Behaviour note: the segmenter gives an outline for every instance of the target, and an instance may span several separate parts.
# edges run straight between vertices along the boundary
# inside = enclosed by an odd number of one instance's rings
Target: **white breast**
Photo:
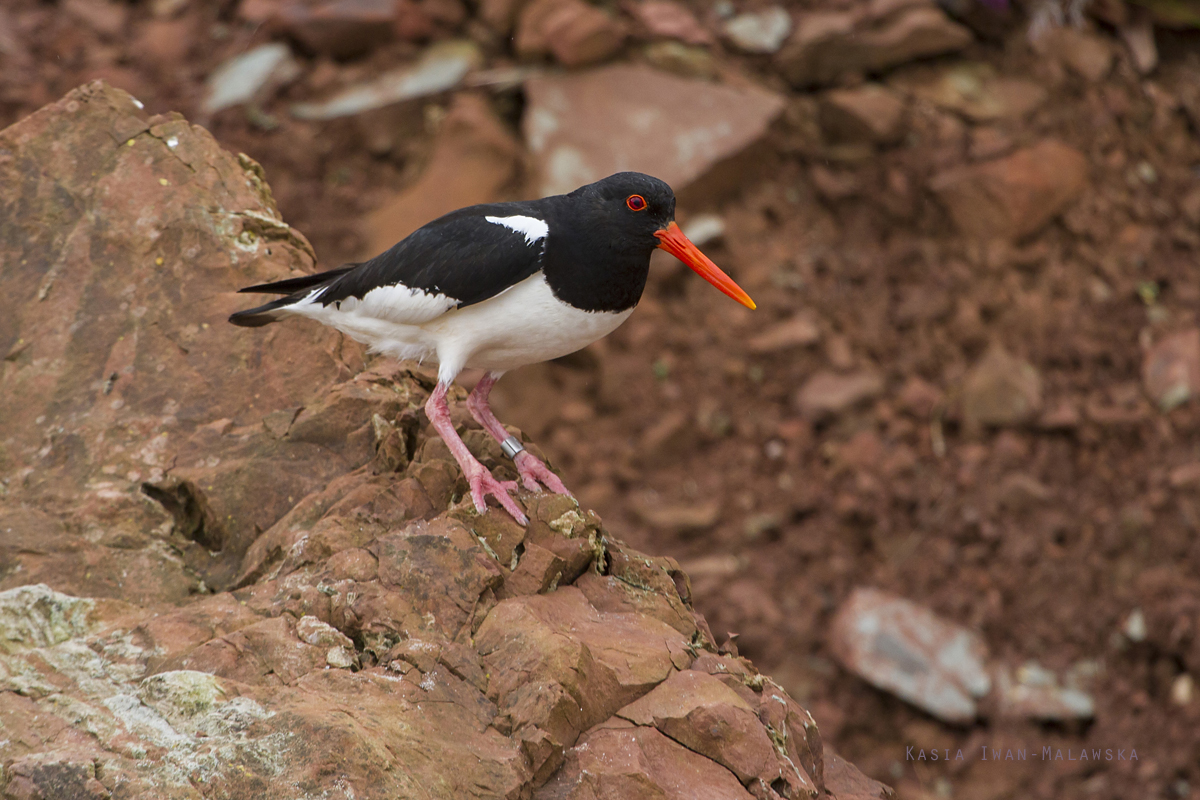
[[[590,312],[579,310],[555,298],[542,273],[537,273],[487,301],[450,312],[422,326],[436,340],[437,357],[441,366],[440,374],[456,373],[464,367],[503,371],[527,364],[550,360],[576,351],[612,332],[628,318],[633,309],[620,312]]]

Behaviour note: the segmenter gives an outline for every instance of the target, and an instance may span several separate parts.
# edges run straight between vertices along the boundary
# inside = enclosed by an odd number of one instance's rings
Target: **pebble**
[[[1140,609],[1136,609],[1129,614],[1121,630],[1125,636],[1132,642],[1138,643],[1143,642],[1147,638],[1148,632],[1147,624],[1143,613]]]
[[[854,590],[836,613],[831,626],[831,645],[835,655],[846,668],[875,686],[898,696],[946,722],[967,723],[975,719],[978,699],[990,692],[992,682],[985,665],[987,653],[983,639],[975,632],[941,618],[928,609],[910,601],[872,588],[860,588]]]
[[[777,52],[786,40],[792,29],[792,20],[790,15],[784,8],[776,6],[762,11],[746,13],[735,16],[724,23],[722,29],[725,36],[735,47],[747,53],[768,54]]]
[[[1015,672],[1002,665],[995,668],[997,705],[1000,716],[1047,721],[1058,721],[1074,719],[1091,719],[1095,712],[1095,704],[1091,695],[1080,689],[1061,686],[1057,674],[1032,661],[1017,668]]]
[[[226,108],[250,102],[269,86],[279,86],[294,80],[300,73],[300,67],[287,45],[280,43],[269,43],[257,47],[224,62],[214,70],[206,82],[206,97],[203,103],[203,110],[211,114]]]
[[[1028,362],[1011,355],[997,344],[992,347],[970,371],[964,380],[962,405],[963,415],[969,427],[1018,425],[1033,419],[1042,407],[1042,382],[1038,371]]]
[[[1200,329],[1192,328],[1166,336],[1147,349],[1143,358],[1142,374],[1145,391],[1164,413],[1168,412],[1200,394]]]
[[[795,405],[806,417],[815,418],[840,413],[880,394],[885,386],[882,377],[873,371],[863,370],[847,374],[841,374],[825,371],[818,372],[810,376],[795,396]]]
[[[458,86],[472,69],[481,63],[482,57],[477,45],[470,41],[461,40],[438,43],[430,46],[417,63],[386,72],[373,79],[346,88],[325,101],[293,104],[291,114],[298,119],[323,120],[355,115],[403,101],[440,93]]]
[[[653,36],[676,40],[693,45],[705,45],[713,43],[713,36],[696,18],[692,11],[684,5],[673,0],[645,0],[645,2],[631,3],[626,7],[631,15]]]

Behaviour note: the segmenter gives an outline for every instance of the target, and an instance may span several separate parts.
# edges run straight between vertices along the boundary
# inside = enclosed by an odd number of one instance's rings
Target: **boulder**
[[[812,717],[746,660],[722,654],[691,603],[689,579],[672,559],[647,557],[624,544],[569,496],[522,493],[531,524],[522,528],[500,510],[475,513],[456,465],[418,413],[432,386],[423,375],[398,366],[364,369],[357,349],[324,328],[300,324],[250,334],[223,322],[243,302],[233,288],[314,269],[311,249],[276,214],[260,170],[221,151],[206,133],[177,117],[151,118],[125,93],[94,83],[0,133],[0,246],[4,261],[0,337],[6,350],[0,422],[8,492],[0,498],[0,719],[16,735],[0,737],[0,796],[154,798],[348,796],[363,798],[768,797],[887,797],[890,793],[824,749]],[[499,477],[515,477],[490,436],[468,427],[464,440]]]
[[[47,580],[81,594],[144,601],[182,602],[206,579],[210,588],[225,586],[257,530],[352,463],[316,444],[275,442],[263,429],[263,417],[302,407],[322,389],[346,380],[363,367],[360,348],[333,331],[311,326],[284,336],[246,337],[222,320],[245,303],[236,288],[314,270],[316,258],[307,240],[280,219],[261,169],[252,159],[223,152],[209,134],[175,114],[151,116],[127,93],[94,82],[0,133],[0,256],[4,309],[0,316],[0,351],[7,353],[0,378],[0,442],[5,473],[14,477],[0,506],[36,508],[34,524],[47,533],[26,547],[5,547],[0,588]],[[145,495],[143,485],[173,498],[173,515]],[[68,529],[93,531],[87,538],[65,535]],[[202,484],[210,489],[202,498],[191,489]]]
[[[758,86],[733,87],[670,75],[648,67],[620,64],[574,74],[536,76],[526,82],[526,107],[522,125],[526,143],[536,162],[539,192],[543,195],[563,193],[621,170],[642,171],[660,178],[679,190],[710,172],[718,163],[732,159],[764,136],[770,123],[783,110],[783,98]]]

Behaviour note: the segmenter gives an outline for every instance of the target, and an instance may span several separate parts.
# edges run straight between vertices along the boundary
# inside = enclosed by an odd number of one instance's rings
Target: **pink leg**
[[[504,509],[522,526],[528,523],[527,517],[509,494],[510,490],[516,490],[516,482],[500,482],[473,456],[457,433],[451,421],[446,396],[448,384],[440,382],[426,403],[426,413],[432,425],[451,451],[469,482],[471,494],[476,510],[482,514],[487,508],[485,496],[490,494],[496,498]]]
[[[501,444],[511,436],[491,411],[488,399],[491,390],[502,373],[487,372],[467,398],[467,407],[474,418],[481,425]],[[537,458],[525,450],[520,450],[513,459],[521,479],[525,487],[531,491],[539,492],[546,488],[558,494],[570,495],[562,481]]]

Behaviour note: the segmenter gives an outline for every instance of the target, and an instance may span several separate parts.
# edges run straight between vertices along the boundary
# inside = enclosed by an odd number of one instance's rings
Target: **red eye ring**
[[[629,209],[635,212],[645,210],[648,204],[642,195],[635,194],[628,197],[626,201],[626,204]]]

